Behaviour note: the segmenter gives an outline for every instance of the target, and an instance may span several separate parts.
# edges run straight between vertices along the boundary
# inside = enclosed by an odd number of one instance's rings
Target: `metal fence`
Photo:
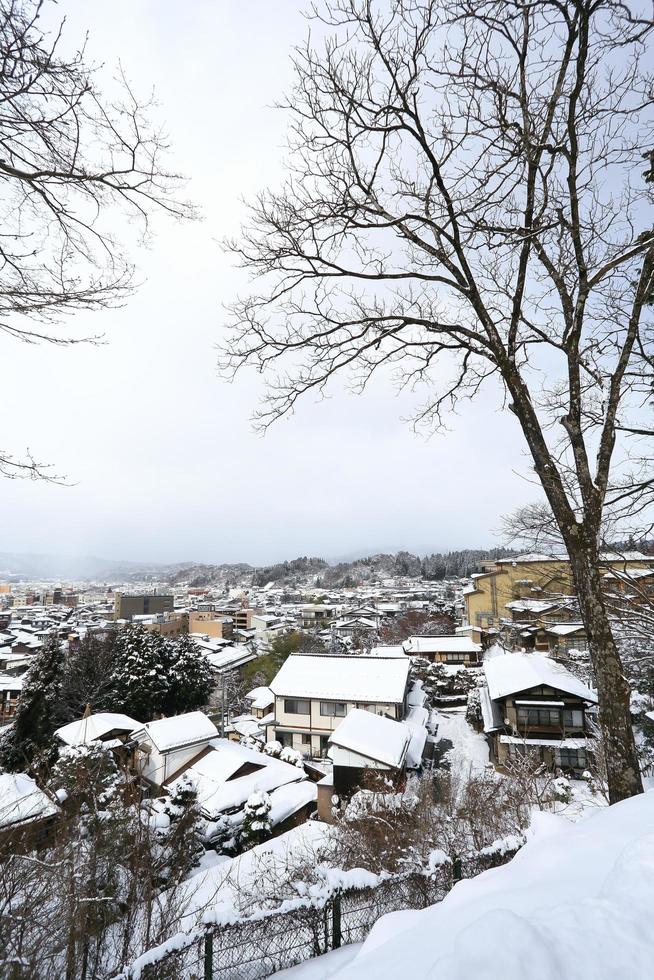
[[[152,950],[149,964],[127,969],[116,980],[230,980],[258,980],[344,945],[364,941],[377,920],[387,913],[408,909],[420,909],[441,901],[460,878],[472,876],[488,868],[507,862],[516,852],[512,850],[502,854],[480,855],[463,860],[455,859],[440,866],[432,874],[414,873],[390,877],[371,887],[343,891],[327,898],[323,904],[309,905],[284,912],[266,913],[189,938],[188,946],[182,941],[176,949]]]

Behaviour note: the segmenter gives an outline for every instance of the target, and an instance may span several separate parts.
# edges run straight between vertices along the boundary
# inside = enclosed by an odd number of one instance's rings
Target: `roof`
[[[477,653],[481,652],[481,646],[473,641],[468,635],[444,635],[442,636],[410,636],[403,645],[406,652],[412,654],[435,653]]]
[[[25,773],[0,773],[0,827],[8,827],[30,821],[56,815],[59,811],[58,807],[43,790],[39,788],[34,780]]]
[[[400,645],[394,645],[392,646],[376,646],[370,648],[366,655],[369,656],[385,658],[400,658],[402,659],[406,657],[403,647]]]
[[[500,741],[504,744],[549,746],[555,748],[580,749],[586,748],[588,740],[584,737],[575,737],[560,739],[554,739],[531,737],[512,736],[504,734],[500,736]]]
[[[504,727],[504,722],[500,708],[491,698],[488,688],[485,686],[480,689],[480,705],[484,727],[484,732],[489,733]]]
[[[281,667],[270,686],[275,696],[298,697],[331,700],[388,703],[401,703],[404,698],[410,667],[409,659],[373,657],[291,654]]]
[[[581,623],[575,623],[573,624],[558,624],[547,628],[546,632],[556,635],[565,636],[573,634],[580,631],[584,631],[586,627]]]
[[[186,745],[210,740],[218,735],[218,730],[211,720],[202,711],[195,711],[147,723],[133,732],[135,736],[143,732],[148,736],[158,750],[164,752]]]
[[[411,729],[402,723],[384,717],[362,709],[352,709],[331,735],[328,741],[333,745],[395,768],[401,768],[405,760],[412,733]]]
[[[184,776],[190,778],[195,786],[199,805],[208,815],[213,816],[223,812],[240,808],[255,791],[272,792],[282,786],[306,780],[303,769],[225,739],[214,739],[207,753],[186,770]],[[240,776],[236,774],[245,766],[249,766],[251,770]]]
[[[100,712],[70,723],[56,730],[55,735],[68,745],[76,745],[85,744],[100,739],[111,731],[117,730],[130,733],[139,727],[139,722],[125,714],[119,713]]]
[[[563,666],[548,658],[538,654],[509,653],[484,660],[483,665],[490,696],[494,700],[544,685],[591,702],[596,703],[598,698],[586,685]]]
[[[251,702],[251,707],[254,709],[264,709],[274,702],[274,695],[269,687],[265,686],[260,686],[248,692],[244,697]]]

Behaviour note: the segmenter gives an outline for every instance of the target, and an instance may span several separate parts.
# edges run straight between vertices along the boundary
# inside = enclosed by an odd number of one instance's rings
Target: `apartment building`
[[[486,629],[497,627],[500,621],[512,617],[511,603],[528,599],[542,599],[555,596],[571,596],[574,592],[570,564],[567,557],[531,553],[499,560],[484,566],[483,571],[472,576],[472,584],[464,590],[464,624]],[[652,560],[638,552],[627,552],[623,555],[609,553],[602,556],[602,563],[606,574],[613,573],[613,578],[606,581],[614,581],[637,571],[651,568]]]
[[[114,619],[132,621],[134,616],[153,615],[173,612],[174,606],[174,595],[146,594],[139,595],[120,593],[116,593],[114,603]]]

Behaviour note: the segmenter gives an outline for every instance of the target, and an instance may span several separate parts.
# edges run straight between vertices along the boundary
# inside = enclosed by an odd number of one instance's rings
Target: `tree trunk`
[[[569,549],[572,571],[582,619],[586,632],[599,695],[599,719],[605,745],[609,800],[611,804],[643,792],[643,788],[630,715],[630,688],[625,676],[611,627],[602,590],[598,554],[592,549]]]

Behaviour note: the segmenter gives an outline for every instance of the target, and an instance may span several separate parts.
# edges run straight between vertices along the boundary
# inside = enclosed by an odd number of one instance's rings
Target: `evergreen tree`
[[[113,676],[119,707],[138,721],[148,721],[166,710],[170,684],[169,678],[173,660],[170,641],[156,632],[147,631],[143,626],[130,626],[118,632],[115,648],[116,658]]]
[[[198,864],[204,849],[203,843],[205,826],[197,799],[196,787],[188,776],[183,775],[170,787],[170,794],[165,803],[164,810],[170,821],[169,828],[160,835],[164,846],[165,868],[169,875],[174,875],[178,880],[189,874]]]
[[[248,799],[244,808],[244,819],[240,837],[240,845],[244,851],[269,839],[272,831],[270,819],[271,802],[268,793],[256,791]]]
[[[213,677],[210,665],[200,650],[187,635],[173,640],[139,626],[131,626],[118,633],[115,643],[115,661],[113,680],[118,706],[139,721],[147,721],[159,714],[172,715],[196,709],[207,703],[213,684]]]
[[[172,641],[170,674],[167,679],[168,689],[163,710],[168,715],[199,708],[207,703],[214,683],[213,673],[210,664],[192,639],[186,634]]]
[[[61,722],[61,708],[60,704],[63,669],[63,655],[60,641],[56,636],[47,639],[42,648],[35,656],[24,677],[21,695],[11,729],[0,742],[0,762],[5,769],[15,771],[29,769],[37,760],[37,756],[42,756],[42,761],[47,765],[53,760],[56,750],[53,740],[54,732]]]

